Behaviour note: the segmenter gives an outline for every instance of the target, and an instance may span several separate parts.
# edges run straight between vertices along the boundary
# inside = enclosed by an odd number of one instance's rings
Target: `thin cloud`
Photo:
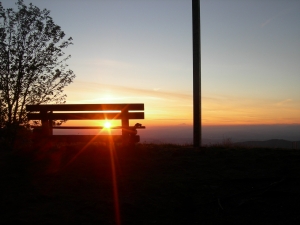
[[[126,68],[131,68],[135,66],[133,64],[122,61],[113,60],[105,59],[94,59],[96,60],[91,60],[90,62],[90,60],[85,63],[86,65],[103,66],[115,67]]]
[[[282,101],[276,103],[275,105],[281,107],[279,106],[283,106],[287,104],[288,103],[292,102],[294,100],[290,99],[286,99]]]
[[[95,91],[91,89],[103,90],[107,90],[113,92],[119,93],[119,92],[138,95],[139,96],[145,98],[145,97],[160,98],[171,99],[178,98],[188,100],[192,99],[192,94],[188,94],[177,92],[163,91],[160,89],[152,90],[125,86],[108,84],[100,83],[96,83],[81,81],[77,80],[73,85],[78,84],[76,85],[80,85],[80,89],[82,88],[93,91]]]
[[[262,28],[268,24],[277,17],[273,17],[269,19],[263,23],[261,25]]]
[[[270,23],[274,20],[277,19],[277,18],[287,14],[292,10],[292,8],[289,8],[285,9],[279,12],[274,16],[270,18],[261,24],[261,26],[262,28],[269,24]]]

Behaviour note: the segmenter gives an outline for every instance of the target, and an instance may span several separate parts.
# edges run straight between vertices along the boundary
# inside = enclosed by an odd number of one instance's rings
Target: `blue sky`
[[[146,124],[165,125],[192,124],[192,0],[120,0],[116,1],[102,0],[23,0],[26,4],[30,2],[39,7],[49,9],[54,20],[65,32],[67,37],[72,36],[75,44],[65,51],[73,56],[69,61],[70,68],[76,73],[76,79],[66,90],[68,103],[136,102],[146,103]],[[203,125],[260,124],[300,124],[300,96],[299,92],[300,74],[300,1],[292,0],[264,0],[260,1],[232,0],[201,0],[202,101]],[[14,7],[14,1],[2,0],[3,8]]]

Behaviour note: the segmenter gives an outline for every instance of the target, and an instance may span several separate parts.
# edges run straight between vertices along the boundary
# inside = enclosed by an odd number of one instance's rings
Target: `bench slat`
[[[59,104],[39,105],[26,105],[26,110],[29,111],[111,111],[120,111],[124,109],[131,111],[140,111],[144,110],[144,104],[140,103],[135,103],[131,104]]]
[[[61,142],[65,141],[69,141],[73,143],[80,142],[87,142],[102,141],[106,141],[110,140],[114,142],[122,142],[122,135],[53,135],[51,136],[47,136],[47,139],[53,141],[61,141]],[[139,142],[140,141],[140,137],[141,136],[137,135],[133,137],[133,138],[135,142]]]
[[[98,129],[98,130],[102,129],[106,129],[105,127],[101,126],[53,126],[52,129]],[[147,127],[143,126],[137,126],[139,127],[133,126],[129,126],[129,128],[141,129],[145,129]],[[110,127],[109,129],[122,129],[122,126],[112,126],[114,127]],[[41,128],[41,126],[31,126],[31,128]]]
[[[72,114],[64,113],[49,113],[45,115],[42,115],[38,113],[28,113],[27,116],[29,120],[39,120],[43,119],[54,120],[106,120],[104,119],[113,120],[120,120],[126,118],[125,116],[120,113],[70,113]],[[127,119],[144,119],[144,112],[129,112],[127,115]]]

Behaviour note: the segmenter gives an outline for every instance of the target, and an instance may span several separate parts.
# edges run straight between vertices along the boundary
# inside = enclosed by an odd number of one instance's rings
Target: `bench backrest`
[[[26,113],[29,120],[91,120],[102,120],[107,119],[112,120],[112,119],[116,120],[117,119],[121,120],[126,119],[144,119],[144,112],[144,104],[140,104],[134,103],[136,104],[68,104],[46,105],[27,105],[25,109],[31,113]],[[87,112],[86,113],[79,113],[84,111]],[[40,112],[38,113],[32,113],[33,112]],[[85,111],[91,111],[93,112],[88,112]]]

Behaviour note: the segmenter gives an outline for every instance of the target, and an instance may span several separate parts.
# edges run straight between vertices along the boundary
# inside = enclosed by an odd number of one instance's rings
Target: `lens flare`
[[[104,126],[107,130],[108,129],[111,127],[111,123],[108,121],[107,120],[104,124]]]

